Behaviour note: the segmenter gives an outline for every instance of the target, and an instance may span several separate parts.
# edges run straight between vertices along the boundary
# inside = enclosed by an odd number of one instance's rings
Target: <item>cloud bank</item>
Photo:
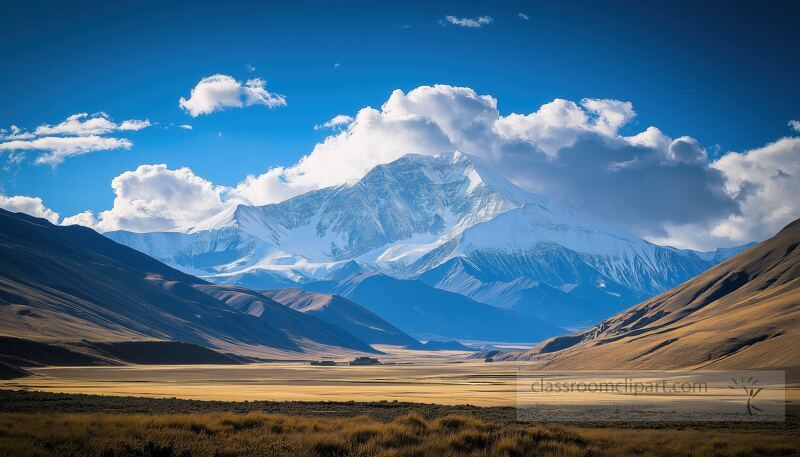
[[[296,164],[248,176],[234,187],[217,186],[186,168],[171,170],[165,165],[145,165],[116,177],[111,184],[116,196],[113,207],[94,218],[79,217],[101,230],[128,229],[138,231],[165,230],[195,224],[225,207],[241,203],[260,205],[276,202],[322,187],[356,181],[374,166],[392,161],[408,153],[433,154],[456,150],[481,157],[519,185],[531,191],[545,194],[584,218],[627,229],[658,243],[701,249],[736,245],[766,238],[800,214],[800,138],[788,137],[752,151],[730,152],[712,163],[700,142],[689,136],[671,137],[653,125],[632,136],[619,133],[637,115],[631,102],[604,99],[554,100],[527,114],[500,114],[496,98],[478,94],[470,88],[440,85],[419,87],[406,93],[396,89],[382,106],[362,108],[345,127],[324,139]]]
[[[37,197],[23,196],[8,196],[0,195],[0,208],[13,212],[20,212],[28,214],[32,216],[46,219],[54,224],[58,223],[59,214],[46,207],[41,198]]]
[[[267,91],[263,80],[258,78],[250,79],[242,83],[230,76],[218,74],[202,78],[192,90],[188,99],[181,97],[178,105],[187,112],[190,116],[195,117],[202,115],[206,115],[229,108],[241,108],[246,106],[261,105],[271,108],[286,106],[285,96]]]
[[[222,195],[225,189],[197,176],[188,167],[171,170],[164,164],[140,165],[136,170],[125,172],[113,179],[111,185],[115,195],[112,209],[100,213],[97,222],[87,217],[83,218],[93,222],[89,225],[101,231],[120,229],[136,231],[154,231],[167,230],[201,221],[215,214],[223,208]]]

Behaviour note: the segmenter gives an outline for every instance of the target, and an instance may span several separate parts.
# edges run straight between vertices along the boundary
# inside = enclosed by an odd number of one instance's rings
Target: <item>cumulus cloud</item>
[[[800,201],[797,197],[800,193],[800,137],[786,137],[760,148],[744,152],[730,152],[711,164],[712,168],[721,172],[724,177],[724,191],[738,204],[738,210],[718,217],[681,224],[666,224],[662,236],[655,236],[653,240],[660,243],[682,247],[706,247],[739,245],[747,242],[763,240],[774,234],[788,223],[800,216]]]
[[[797,132],[800,132],[800,121],[796,120],[790,120],[788,123],[788,124],[791,128]]]
[[[21,212],[32,216],[46,219],[54,224],[58,223],[59,214],[45,206],[41,198],[37,197],[23,196],[8,196],[0,195],[0,208],[13,212]]]
[[[503,117],[498,116],[493,126],[494,131],[504,139],[512,141],[522,141],[534,145],[552,158],[562,149],[573,145],[582,134],[594,133],[612,137],[617,134],[617,129],[636,115],[630,103],[611,100],[583,99],[580,106],[574,102],[561,99],[557,99],[542,106],[535,112],[528,114],[513,114]]]
[[[636,134],[624,135],[620,131],[637,115],[631,103],[608,99],[554,100],[527,114],[500,114],[497,100],[468,88],[438,85],[419,87],[406,93],[397,89],[380,108],[365,107],[294,165],[275,167],[257,175],[248,176],[233,188],[216,186],[186,169],[170,170],[164,165],[145,165],[114,179],[115,207],[98,215],[98,229],[164,230],[193,224],[236,202],[260,205],[281,201],[308,191],[358,180],[373,167],[411,153],[432,155],[457,150],[480,157],[514,182],[530,191],[543,193],[587,219],[628,229],[655,242],[698,249],[735,245],[765,238],[800,213],[796,197],[800,192],[800,138],[787,138],[753,151],[730,153],[711,163],[704,147],[691,136],[671,137],[653,125]]]
[[[714,226],[711,232],[714,236],[736,242],[747,240],[759,240],[771,235],[791,220],[800,216],[800,138],[793,137],[781,139],[764,147],[742,153],[731,153],[727,154],[714,163],[713,167],[723,172],[727,178],[726,190],[739,201],[742,209],[741,214],[729,216],[726,220]]]
[[[335,116],[331,119],[323,124],[319,124],[314,126],[314,130],[318,130],[322,129],[338,127],[345,126],[353,122],[354,118],[348,115],[339,114]]]
[[[243,84],[229,75],[217,74],[202,79],[192,90],[188,99],[181,97],[178,105],[193,117],[209,114],[229,108],[241,108],[247,106],[262,105],[272,108],[286,106],[286,100],[283,95],[271,93],[265,89],[265,81],[259,78],[249,79]]]
[[[102,112],[91,115],[80,113],[69,116],[65,121],[55,125],[42,124],[32,132],[24,131],[13,124],[8,131],[0,129],[0,153],[8,151],[7,163],[19,163],[24,157],[24,151],[37,151],[42,153],[34,160],[34,164],[45,164],[56,166],[68,158],[93,152],[120,149],[130,149],[133,144],[129,139],[101,136],[115,132],[134,132],[151,126],[149,120],[129,119],[116,124],[108,114]]]
[[[487,25],[491,24],[494,20],[491,16],[481,16],[474,18],[459,17],[451,15],[446,15],[442,23],[445,24],[449,24],[462,27],[471,28],[478,28]]]
[[[273,203],[310,190],[356,180],[376,165],[394,160],[407,153],[434,154],[455,149],[454,145],[442,128],[450,129],[453,135],[459,135],[458,120],[452,117],[446,110],[456,111],[473,109],[482,110],[481,102],[464,98],[453,101],[460,102],[460,106],[442,107],[441,112],[427,113],[441,121],[442,126],[431,120],[427,115],[415,114],[412,110],[436,107],[423,103],[426,89],[421,88],[416,92],[405,94],[397,89],[380,110],[368,107],[359,111],[351,124],[337,135],[329,136],[292,167],[276,167],[259,176],[250,176],[232,190],[232,196],[246,203],[259,204]],[[430,88],[430,97],[435,97],[434,88]]]
[[[95,229],[97,225],[97,221],[94,216],[93,212],[87,209],[86,211],[64,218],[60,225],[68,226],[71,225],[79,225]]]
[[[225,189],[197,176],[188,168],[169,169],[165,164],[140,165],[136,170],[125,172],[113,179],[111,185],[115,195],[112,208],[99,214],[96,226],[99,230],[106,231],[124,229],[141,232],[150,231],[164,231],[191,224],[209,217],[223,208],[222,195]],[[89,220],[87,216],[80,220]]]
[[[636,135],[623,136],[619,131],[637,115],[630,102],[602,99],[583,99],[579,103],[557,99],[528,114],[500,115],[494,97],[478,94],[468,88],[438,85],[419,87],[407,93],[396,90],[379,109],[368,107],[360,110],[345,130],[327,138],[293,166],[274,168],[261,175],[249,176],[228,193],[231,199],[252,204],[265,204],[279,201],[313,189],[355,181],[375,165],[388,162],[408,153],[431,154],[457,150],[481,157],[522,187],[551,196],[581,216],[599,222],[623,227],[655,241],[667,242],[681,247],[706,248],[739,244],[763,238],[763,232],[744,231],[736,236],[723,236],[721,229],[715,231],[718,235],[703,237],[688,230],[679,233],[681,227],[702,224],[712,230],[723,220],[742,218],[757,224],[758,218],[731,190],[727,168],[709,162],[705,148],[693,138],[686,136],[672,138],[652,125]],[[797,210],[774,210],[777,221],[788,223],[787,214],[799,215]]]
[[[557,185],[577,205],[582,184],[568,178],[564,184],[534,177],[540,174],[556,173],[565,168],[562,160],[573,160],[585,174],[600,173],[606,176],[603,185],[615,188],[614,177],[607,174],[612,170],[626,169],[616,174],[628,174],[638,170],[673,170],[675,161],[668,155],[672,140],[654,127],[628,139],[619,136],[618,130],[636,115],[631,103],[612,100],[584,99],[579,103],[558,99],[544,105],[533,113],[501,115],[497,108],[497,100],[487,95],[479,95],[469,88],[438,85],[419,87],[407,93],[396,89],[380,109],[368,108],[361,109],[345,130],[327,138],[294,166],[274,168],[259,176],[249,176],[232,191],[233,196],[249,203],[260,204],[275,202],[309,190],[356,180],[375,165],[388,162],[408,153],[431,154],[457,150],[482,157],[502,170],[519,183],[533,190],[548,192]],[[701,195],[709,193],[706,183],[689,183],[685,186]],[[576,152],[590,142],[597,152]],[[579,141],[583,144],[562,158],[560,152],[575,146]],[[663,188],[643,189],[654,195],[664,194]],[[632,194],[627,187],[624,192],[609,192],[608,196],[618,193]],[[602,195],[602,189],[597,189],[596,194]],[[575,189],[563,189],[571,184]],[[677,144],[675,151],[683,151]]]

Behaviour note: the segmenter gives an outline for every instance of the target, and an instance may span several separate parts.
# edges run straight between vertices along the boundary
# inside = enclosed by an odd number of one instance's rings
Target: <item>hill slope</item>
[[[294,288],[269,291],[262,291],[263,294],[278,302],[302,313],[309,314],[338,327],[346,330],[363,341],[372,344],[384,344],[420,347],[420,343],[415,339],[369,310],[351,300],[338,295],[310,292]]]
[[[179,341],[235,352],[273,354],[302,352],[310,345],[320,345],[359,351],[371,351],[370,347],[356,338],[317,319],[294,311],[273,302],[276,311],[294,323],[294,327],[282,326],[280,319],[265,319],[236,310],[197,288],[201,286],[217,287],[167,266],[137,251],[117,243],[89,229],[79,226],[59,227],[41,219],[0,210],[0,334],[38,341],[65,341],[88,340],[97,342],[158,340]]]
[[[335,274],[331,280],[308,283],[303,287],[313,290],[342,295],[362,305],[411,335],[420,338],[526,342],[536,342],[563,332],[560,328],[534,317],[487,305],[458,294],[438,289],[417,280],[404,280],[362,269],[353,262]]]
[[[769,239],[673,289],[602,322],[583,332],[554,338],[523,354],[503,354],[501,358],[549,360],[547,368],[568,369],[614,369],[733,368],[800,368],[800,267],[800,220],[797,220]]]

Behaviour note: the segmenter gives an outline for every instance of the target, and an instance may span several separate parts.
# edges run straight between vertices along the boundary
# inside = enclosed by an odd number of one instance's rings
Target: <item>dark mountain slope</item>
[[[342,295],[362,305],[411,335],[421,338],[442,338],[467,340],[537,342],[564,331],[560,328],[534,317],[498,308],[477,302],[464,296],[435,288],[417,280],[403,280],[372,272],[361,270],[353,262],[341,270],[334,279],[306,284],[303,288]]]
[[[268,291],[263,291],[263,294],[286,306],[303,313],[315,316],[324,321],[346,330],[360,339],[371,344],[384,344],[420,347],[419,342],[379,316],[353,301],[338,295],[305,291],[296,288]]]
[[[83,340],[98,341],[163,340],[187,342],[234,352],[241,350],[272,353],[286,351],[302,352],[307,342],[361,351],[369,348],[355,337],[343,338],[342,332],[334,331],[314,318],[283,308],[302,324],[289,329],[282,329],[263,319],[236,310],[195,287],[209,283],[169,267],[137,251],[117,243],[89,229],[78,226],[55,226],[42,219],[0,210],[0,334],[40,341],[68,341]]]
[[[318,335],[325,335],[325,340],[315,339],[331,345],[346,347],[354,347],[365,352],[377,352],[363,339],[351,332],[350,329],[324,319],[320,316],[294,309],[276,301],[263,291],[256,291],[237,286],[216,284],[198,284],[193,287],[223,302],[232,308],[244,313],[257,317],[272,326],[292,334],[301,335],[307,334]]]

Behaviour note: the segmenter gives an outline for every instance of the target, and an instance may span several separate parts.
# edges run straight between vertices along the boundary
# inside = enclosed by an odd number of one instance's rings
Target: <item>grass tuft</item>
[[[0,413],[0,456],[31,457],[57,456],[78,457],[267,457],[288,456],[311,457],[439,457],[456,456],[509,457],[521,456],[600,457],[624,456],[667,457],[795,456],[800,455],[800,445],[796,436],[789,431],[768,434],[756,431],[716,429],[643,429],[579,428],[557,425],[491,423],[468,417],[448,416],[428,420],[413,414],[382,422],[369,417],[325,418],[252,413],[206,413],[162,415],[46,414],[24,414]]]

